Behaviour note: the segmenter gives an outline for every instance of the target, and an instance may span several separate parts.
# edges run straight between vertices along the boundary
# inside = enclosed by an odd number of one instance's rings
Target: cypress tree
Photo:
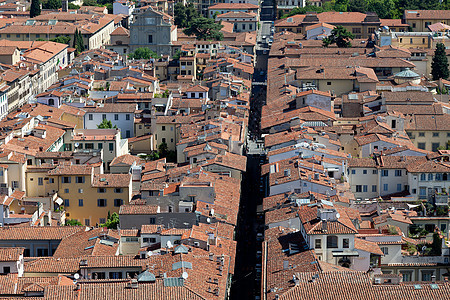
[[[39,16],[41,13],[40,0],[33,0],[31,1],[30,12],[30,18],[34,18],[35,16]]]
[[[437,43],[436,48],[433,60],[431,65],[432,69],[432,74],[433,80],[443,79],[447,79],[449,76],[449,71],[448,66],[449,68],[448,60],[446,54],[445,47],[443,43]]]

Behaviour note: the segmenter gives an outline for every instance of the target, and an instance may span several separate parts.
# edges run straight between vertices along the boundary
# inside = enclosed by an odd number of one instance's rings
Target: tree
[[[213,40],[218,41],[223,39],[223,33],[219,31],[224,27],[221,24],[215,23],[213,19],[202,17],[194,19],[190,22],[188,27],[182,32],[189,36],[195,35],[198,40]]]
[[[61,36],[57,37],[49,40],[51,41],[63,44],[67,44],[70,45],[70,40],[72,39],[68,36]]]
[[[346,30],[343,26],[339,25],[338,25],[331,31],[331,35],[323,40],[323,44],[325,48],[332,44],[336,44],[338,48],[348,48],[352,46],[350,40],[354,38],[354,35]]]
[[[69,2],[68,5],[68,9],[78,9],[81,7],[79,6]]]
[[[449,76],[449,71],[448,67],[449,67],[448,61],[444,44],[443,43],[439,43],[436,45],[436,49],[432,61],[431,68],[432,66],[432,74],[433,80],[443,79],[447,79]]]
[[[158,58],[158,57],[157,53],[153,51],[148,48],[144,47],[139,47],[141,48],[138,48],[133,52],[129,54],[129,58],[132,59],[145,59]]]
[[[367,1],[365,0],[350,0],[348,3],[347,7],[347,11],[352,12],[358,12],[365,13],[368,11],[367,6]]]
[[[74,219],[68,219],[67,221],[66,219],[65,226],[80,226],[82,225],[78,220]]]
[[[98,129],[108,129],[117,128],[117,126],[113,126],[111,121],[106,119],[103,119],[101,123],[98,125],[97,126]]]
[[[435,232],[433,235],[433,241],[431,247],[431,251],[430,255],[439,256],[441,256],[442,252],[442,240],[439,234],[440,233]]]
[[[62,6],[61,0],[48,0],[45,2],[43,2],[43,8],[46,9],[53,9],[53,10],[61,8]]]
[[[174,11],[174,24],[181,28],[185,28],[189,26],[189,22],[199,17],[198,11],[197,11],[193,5],[194,4],[189,4],[186,6],[183,5],[181,1],[175,4]]]
[[[31,1],[30,12],[30,18],[33,18],[40,15],[41,14],[40,1],[41,0],[33,0]]]
[[[115,211],[111,216],[109,211],[108,214],[107,220],[105,224],[100,224],[100,226],[105,227],[106,227],[109,229],[117,229],[119,224],[119,216]]]
[[[77,28],[74,34],[74,39],[73,46],[76,50],[77,53],[80,53],[84,51],[84,42],[81,33]]]

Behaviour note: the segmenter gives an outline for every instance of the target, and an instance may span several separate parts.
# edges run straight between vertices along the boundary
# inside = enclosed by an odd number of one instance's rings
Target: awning
[[[58,197],[55,201],[55,203],[59,204],[57,205],[62,205],[63,203],[63,199],[59,198]]]
[[[340,251],[336,252],[332,252],[334,258],[335,257],[352,256],[359,256],[359,253],[356,251]]]

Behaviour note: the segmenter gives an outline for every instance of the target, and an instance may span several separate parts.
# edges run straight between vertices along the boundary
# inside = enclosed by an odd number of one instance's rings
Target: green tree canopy
[[[53,10],[61,8],[62,6],[61,0],[48,0],[44,2],[43,1],[42,7],[45,9],[53,9]]]
[[[433,57],[431,66],[432,68],[432,74],[433,80],[443,79],[447,79],[449,76],[449,71],[448,67],[449,67],[448,61],[444,44],[439,42],[436,46],[434,57]]]
[[[68,36],[61,36],[57,37],[49,40],[51,41],[63,44],[67,44],[70,45],[71,38]]]
[[[185,28],[189,26],[190,21],[199,17],[198,11],[195,8],[193,4],[189,4],[186,6],[181,2],[179,2],[175,4],[174,11],[174,22],[178,27]]]
[[[129,58],[132,59],[143,59],[158,58],[158,57],[157,53],[153,51],[148,48],[143,47],[139,47],[141,48],[138,48],[133,52],[129,54]]]
[[[98,129],[108,129],[117,128],[117,126],[113,126],[111,121],[106,119],[103,119],[101,123],[98,125],[97,126]]]
[[[190,22],[188,27],[182,32],[189,36],[195,35],[198,40],[213,40],[218,41],[223,39],[223,33],[219,31],[224,27],[221,24],[215,23],[213,19],[202,17],[194,19]]]
[[[115,211],[114,213],[110,215],[109,211],[107,220],[105,224],[100,224],[100,226],[105,227],[106,227],[109,229],[117,229],[119,224],[119,216]]]
[[[65,221],[65,225],[68,226],[80,226],[82,225],[78,220],[74,219],[69,219]]]
[[[343,26],[339,25],[338,25],[331,31],[331,35],[323,40],[323,44],[325,48],[332,44],[336,44],[339,48],[347,48],[352,46],[350,40],[354,39],[354,35],[346,30]]]
[[[30,12],[30,18],[33,18],[40,15],[41,14],[40,1],[38,0],[33,0],[31,1]]]
[[[84,50],[84,42],[81,34],[79,30],[77,29],[76,28],[74,35],[73,47],[77,50],[76,51],[77,54],[83,52]]]

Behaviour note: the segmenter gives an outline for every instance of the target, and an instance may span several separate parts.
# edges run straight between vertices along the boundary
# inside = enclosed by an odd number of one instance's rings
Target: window
[[[403,279],[404,282],[411,281],[412,281],[412,272],[410,271],[401,271],[401,272]]]
[[[343,241],[343,248],[349,248],[349,239],[348,238],[344,238]]]
[[[315,249],[321,249],[321,241],[323,240],[319,239],[315,239]]]
[[[419,195],[421,196],[425,196],[427,195],[427,191],[426,187],[420,187],[419,190]]]
[[[106,120],[107,119],[106,114],[102,114],[102,120]]]
[[[376,185],[372,185],[372,192],[377,192],[377,186]]]
[[[98,143],[98,149],[102,149],[103,148],[103,144],[102,143]]]
[[[65,199],[64,201],[64,205],[65,207],[69,207],[70,205],[70,203],[69,199]]]
[[[90,219],[84,219],[85,226],[90,226]]]
[[[156,242],[156,238],[143,238],[143,242],[146,243],[154,243]]]
[[[442,173],[436,173],[435,176],[435,181],[441,181],[442,179]]]
[[[425,136],[425,132],[419,132],[418,135],[420,137],[424,137]]]
[[[84,177],[85,176],[77,176],[76,179],[76,183],[84,183],[85,182]]]
[[[97,199],[97,206],[100,207],[106,207],[107,205],[107,200],[105,199]]]
[[[434,272],[432,271],[422,271],[422,281],[431,281],[431,277],[433,276]]]
[[[368,190],[368,186],[367,185],[363,185],[363,192],[367,192]]]
[[[49,178],[48,181],[50,183],[54,183],[54,178]]]
[[[336,236],[327,236],[327,248],[338,248],[338,237]]]
[[[402,191],[402,184],[397,184],[397,190],[398,192]]]
[[[80,207],[84,206],[83,199],[78,199],[78,203],[79,207]]]
[[[426,181],[426,174],[425,173],[421,173],[420,176],[420,181]]]
[[[43,185],[43,179],[44,178],[40,177],[38,179],[38,185]]]
[[[166,138],[162,138],[162,143],[166,143]]]
[[[149,44],[153,44],[153,36],[152,35],[148,35],[148,42]]]
[[[156,224],[156,218],[154,217],[150,217],[149,223],[152,224]]]
[[[395,170],[395,176],[397,177],[401,177],[402,175],[402,170]]]
[[[114,206],[117,207],[121,207],[119,206],[123,205],[123,200],[121,199],[114,199]]]
[[[83,189],[78,189],[78,193],[82,194],[83,193]]]
[[[61,178],[63,184],[64,183],[71,183],[71,177],[65,177],[67,176]]]
[[[12,181],[12,188],[14,189],[18,189],[19,187],[19,182],[17,181]]]
[[[425,143],[418,143],[418,146],[417,147],[422,150],[425,150],[426,146],[425,147]]]
[[[44,248],[38,248],[37,251],[37,256],[49,256],[49,252],[48,249]]]
[[[363,170],[363,174],[367,174],[367,170]]]
[[[9,266],[4,266],[3,269],[3,274],[9,274],[10,272],[11,271]]]
[[[380,247],[380,248],[384,255],[388,255],[389,254],[388,247]]]
[[[67,193],[65,194],[69,193],[69,189],[64,189],[64,193]]]
[[[106,278],[105,273],[106,272],[93,272],[92,274],[92,278],[95,279],[104,279]]]
[[[383,191],[388,191],[388,184],[383,184]]]
[[[164,131],[166,130],[166,127],[164,126],[162,126],[161,130]]]
[[[98,188],[98,193],[106,193],[106,188]]]
[[[119,115],[117,114],[114,115],[114,120],[117,120],[115,121],[119,120]]]
[[[352,28],[352,32],[353,34],[357,33],[361,33],[361,28]]]
[[[126,138],[130,138],[131,137],[131,133],[130,130],[126,130]]]
[[[353,175],[356,174],[356,170],[351,170],[351,174]]]
[[[92,143],[86,143],[85,145],[85,149],[94,149],[94,144]]]
[[[433,173],[429,173],[428,176],[428,181],[433,181]]]
[[[109,279],[122,279],[122,272],[109,272]]]
[[[439,137],[439,132],[433,132],[432,135],[434,137]]]
[[[109,143],[109,151],[114,151],[114,143]]]
[[[373,175],[378,174],[378,170],[372,170],[372,174],[375,174]]]
[[[130,120],[130,114],[126,114],[126,120]]]
[[[432,143],[432,150],[433,152],[437,151],[440,146],[440,143]]]
[[[327,85],[331,85],[331,82],[327,82]]]
[[[382,170],[382,172],[381,176],[385,177],[389,176],[389,170]]]

